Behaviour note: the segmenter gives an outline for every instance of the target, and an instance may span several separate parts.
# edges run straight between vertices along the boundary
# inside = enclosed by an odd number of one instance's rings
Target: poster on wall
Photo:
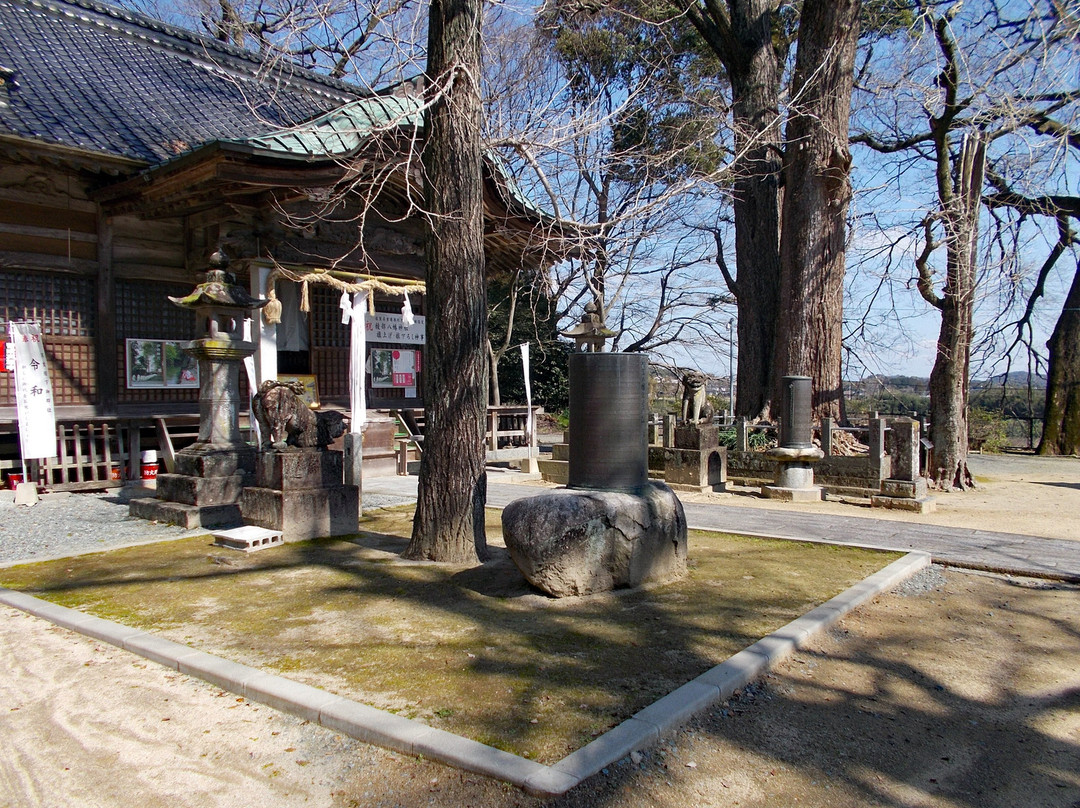
[[[128,389],[159,388],[199,388],[198,360],[183,351],[184,342],[146,339],[126,339],[126,385]]]
[[[321,407],[317,381],[317,376],[308,374],[279,374],[277,378],[279,382],[288,383],[297,382],[303,386],[303,391],[300,395],[301,400],[311,409],[317,409]]]
[[[412,389],[416,387],[420,370],[421,352],[413,350],[387,349],[380,348],[371,350],[372,388],[401,388]]]

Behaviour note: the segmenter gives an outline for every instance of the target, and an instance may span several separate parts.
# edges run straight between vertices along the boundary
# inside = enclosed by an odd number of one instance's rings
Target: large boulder
[[[564,489],[546,495],[516,500],[503,509],[502,521],[504,538],[514,563],[532,585],[555,597],[588,594],[653,582],[667,582],[684,576],[687,568],[687,530],[683,506],[671,489],[662,483],[648,483],[638,494]]]

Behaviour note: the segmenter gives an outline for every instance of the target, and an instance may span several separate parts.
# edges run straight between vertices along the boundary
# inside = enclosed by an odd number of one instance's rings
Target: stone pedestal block
[[[917,477],[913,480],[897,479],[886,479],[881,482],[881,493],[871,497],[871,507],[875,507],[902,510],[918,513],[928,513],[936,511],[936,500],[928,494],[928,486],[925,478]]]
[[[719,428],[714,425],[691,425],[676,426],[674,448],[701,451],[705,451],[717,448],[719,444]]]
[[[928,496],[928,485],[925,478],[918,477],[914,480],[898,479],[886,479],[881,482],[881,495],[891,497],[918,498]]]
[[[338,486],[343,483],[343,453],[334,451],[302,450],[259,453],[256,463],[255,486],[269,488],[287,491]]]
[[[822,497],[822,487],[814,485],[813,463],[821,460],[824,456],[823,452],[815,447],[776,447],[765,453],[767,457],[776,462],[774,484],[760,487],[762,495],[769,498],[793,502],[803,502],[820,501]]]
[[[244,489],[240,502],[245,523],[283,532],[284,541],[299,541],[313,538],[355,534],[358,530],[360,507],[359,486],[343,484],[343,456],[341,452],[312,449],[259,452],[256,464],[256,485]]]
[[[200,506],[214,506],[238,503],[245,482],[250,479],[243,473],[236,473],[228,476],[199,477],[180,474],[160,474],[157,479],[157,494],[160,499],[177,503]]]
[[[638,493],[568,490],[514,501],[504,509],[502,520],[504,536],[511,558],[532,585],[556,597],[582,595],[680,578],[686,573],[687,549],[686,520],[682,505],[668,486],[650,481]]]
[[[157,499],[133,499],[129,505],[129,514],[135,517],[174,524],[188,529],[201,528],[235,527],[243,523],[238,503],[245,485],[251,482],[254,468],[255,451],[249,447],[225,448],[208,444],[196,444],[176,453],[176,472],[159,475],[156,482]]]
[[[208,445],[196,444],[176,453],[176,474],[198,477],[226,477],[239,473],[250,474],[254,473],[256,452],[253,448],[225,449]]]
[[[244,490],[241,501],[244,522],[273,530],[281,531],[285,541],[300,541],[315,538],[356,534],[358,532],[359,512],[359,487],[339,485],[334,487],[287,491],[258,487],[249,487]]]
[[[666,483],[676,490],[710,491],[721,492],[726,490],[727,470],[727,450],[723,447],[715,447],[708,450],[698,450],[678,448],[661,450],[664,454],[664,478]]]

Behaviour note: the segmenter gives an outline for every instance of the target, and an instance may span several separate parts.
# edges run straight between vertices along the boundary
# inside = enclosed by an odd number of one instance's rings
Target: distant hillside
[[[1025,371],[1014,371],[1007,374],[1002,374],[981,380],[972,379],[971,384],[972,389],[984,389],[990,387],[1001,387],[1004,381],[1010,387],[1026,388],[1029,374]],[[1036,374],[1032,379],[1032,388],[1037,389],[1046,389],[1046,377]]]
[[[885,390],[898,393],[917,395],[928,395],[929,385],[929,379],[920,377],[899,375],[893,376],[872,375],[857,381],[844,381],[845,392],[849,397],[868,396],[874,396]]]

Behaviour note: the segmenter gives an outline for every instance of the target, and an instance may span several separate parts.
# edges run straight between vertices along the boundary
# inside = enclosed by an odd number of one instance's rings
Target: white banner
[[[22,457],[24,461],[33,458],[51,458],[57,455],[56,426],[52,389],[40,327],[37,323],[23,323],[9,322],[9,338],[14,350],[15,389]]]
[[[527,434],[528,440],[531,446],[534,429],[532,406],[531,385],[530,374],[530,352],[529,343],[524,343],[520,346],[522,357],[523,373],[527,405],[528,409],[527,422]]]
[[[366,421],[366,392],[365,385],[366,335],[371,324],[367,322],[367,293],[354,293],[350,298],[347,292],[343,292],[339,305],[342,311],[342,324],[350,324],[350,433],[361,434]]]

